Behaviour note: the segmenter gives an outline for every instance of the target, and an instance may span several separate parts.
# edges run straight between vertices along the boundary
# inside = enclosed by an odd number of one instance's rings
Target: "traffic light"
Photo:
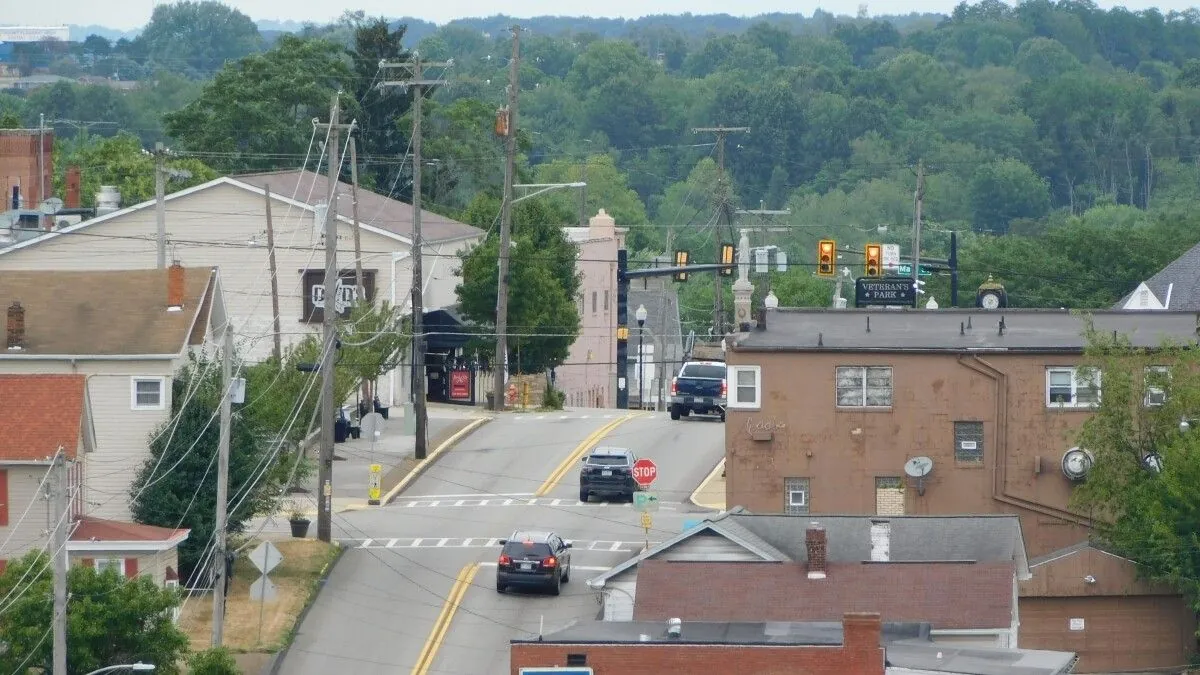
[[[685,267],[688,265],[689,257],[688,251],[682,250],[677,250],[675,253],[675,267]],[[688,277],[688,273],[684,271],[675,273],[673,276],[674,281],[681,282],[686,282]]]
[[[835,240],[822,240],[819,242],[817,276],[831,277],[836,275],[836,264],[835,260],[836,254],[836,244]]]
[[[720,265],[725,265],[728,267],[722,267],[718,273],[722,276],[733,276],[734,272],[735,256],[735,246],[732,244],[722,244],[721,248]]]
[[[878,277],[882,276],[882,246],[879,244],[867,244],[865,248],[865,274],[869,277]]]

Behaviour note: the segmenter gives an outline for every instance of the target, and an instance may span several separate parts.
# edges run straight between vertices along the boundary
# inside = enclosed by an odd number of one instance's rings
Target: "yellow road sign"
[[[370,468],[368,486],[368,503],[372,505],[378,505],[380,500],[382,469],[382,465],[378,464],[372,464]]]
[[[644,529],[649,530],[652,526],[652,518],[651,514],[647,512],[643,512],[641,515],[641,525]]]

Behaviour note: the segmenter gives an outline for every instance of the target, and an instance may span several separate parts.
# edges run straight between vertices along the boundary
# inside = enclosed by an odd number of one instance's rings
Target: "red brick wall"
[[[598,675],[660,675],[665,672],[692,673],[736,673],[740,675],[881,675],[885,672],[883,648],[879,645],[880,627],[878,615],[846,617],[844,646],[766,646],[666,644],[662,643],[592,644],[515,643],[510,646],[510,675],[519,675],[521,668],[566,666],[568,654],[586,654],[588,666]]]
[[[44,135],[43,174],[45,178],[45,188],[47,193],[44,197],[39,189],[38,172],[38,132],[34,130],[2,130],[0,134],[0,189],[2,189],[3,205],[2,211],[11,208],[12,187],[20,184],[23,204],[21,208],[36,209],[41,201],[50,195],[53,171],[51,158],[54,132],[47,130]]]

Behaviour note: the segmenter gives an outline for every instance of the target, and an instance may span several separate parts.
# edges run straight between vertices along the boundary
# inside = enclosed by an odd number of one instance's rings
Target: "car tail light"
[[[512,561],[511,557],[505,554],[501,554],[498,561],[498,565],[503,566],[507,565],[511,565]]]
[[[720,392],[721,397],[726,397],[728,389],[727,386],[727,380],[723,379],[721,386],[721,394]]]
[[[678,394],[677,385],[677,378],[672,378],[670,389],[670,395],[674,396]]]
[[[543,559],[543,566],[550,568],[555,568],[557,565],[557,560],[555,556],[551,556]]]

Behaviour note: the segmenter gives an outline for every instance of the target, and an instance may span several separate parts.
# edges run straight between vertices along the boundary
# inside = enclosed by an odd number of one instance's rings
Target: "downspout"
[[[1008,378],[1007,374],[975,355],[965,356],[959,354],[958,363],[963,366],[987,377],[996,383],[996,421],[997,451],[994,455],[992,498],[1000,502],[1088,527],[1092,527],[1091,519],[1064,510],[1046,506],[1026,499],[1010,495],[1006,491],[1006,475],[1008,448],[1007,418],[1008,408],[1007,404]]]

